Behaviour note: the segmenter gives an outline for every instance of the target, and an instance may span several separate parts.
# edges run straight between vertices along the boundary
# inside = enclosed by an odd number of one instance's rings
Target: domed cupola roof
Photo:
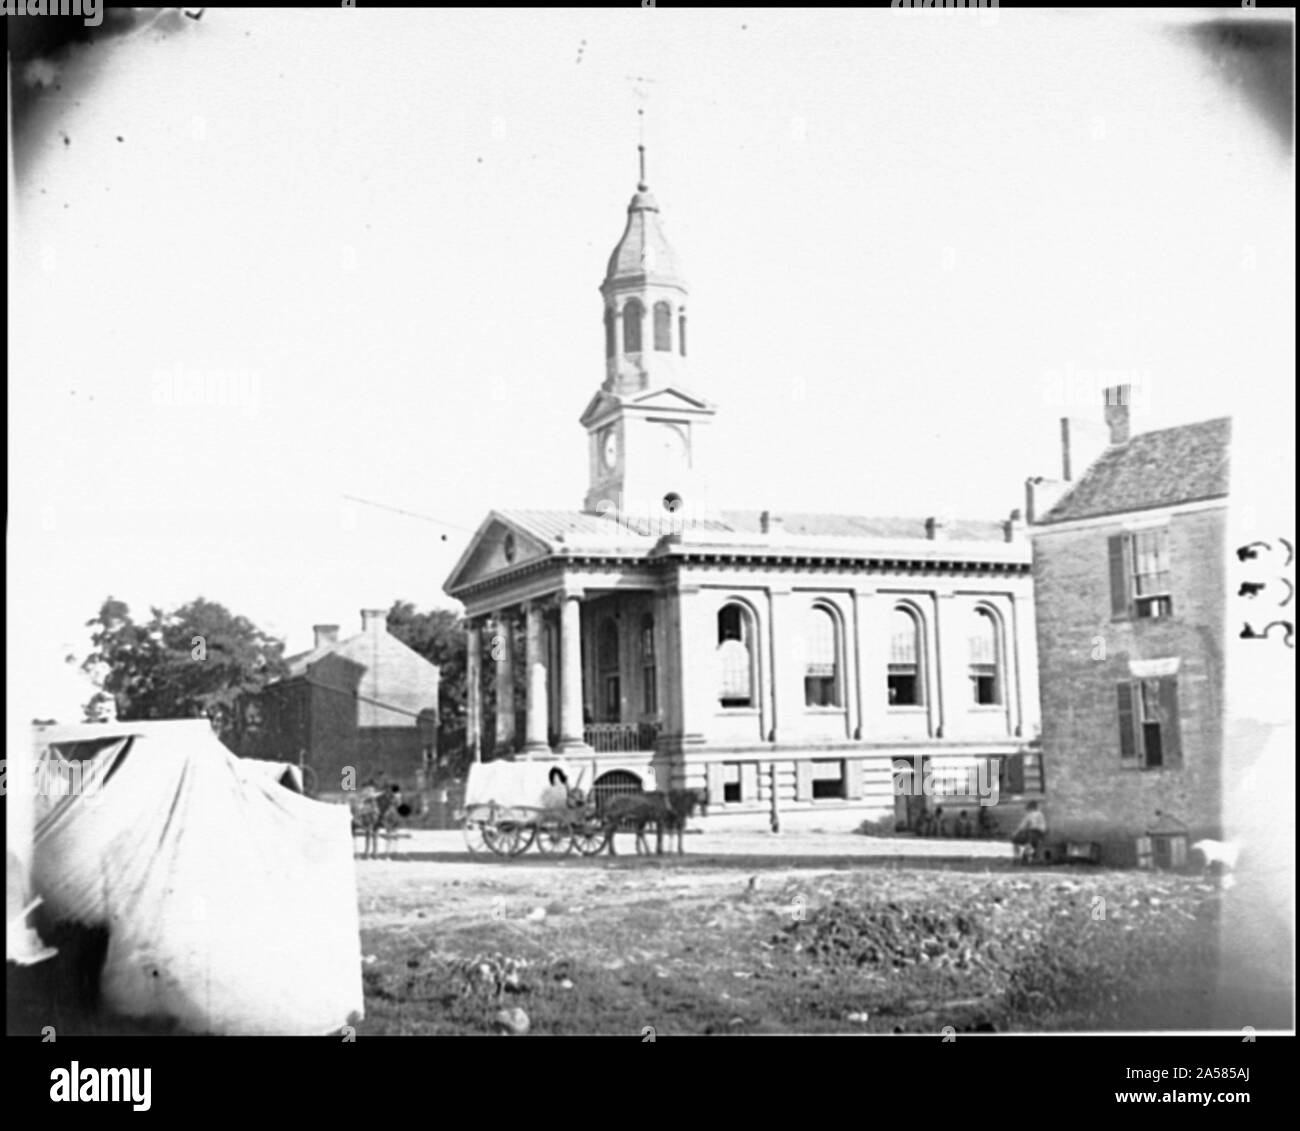
[[[637,279],[682,285],[682,277],[679,262],[663,231],[658,203],[645,182],[644,173],[629,204],[627,225],[609,260],[605,282]]]

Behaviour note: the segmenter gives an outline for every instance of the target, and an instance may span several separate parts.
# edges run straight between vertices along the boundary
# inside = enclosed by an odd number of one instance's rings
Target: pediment
[[[515,525],[496,512],[491,512],[477,531],[443,587],[446,592],[450,594],[480,581],[513,571],[521,566],[551,555],[552,549],[545,542]]]
[[[711,414],[716,411],[715,406],[704,398],[674,386],[661,386],[630,396],[620,396],[601,390],[589,402],[580,419],[580,423],[587,428],[620,410],[638,414],[650,412],[683,412],[693,414]]]
[[[645,410],[684,410],[692,412],[711,412],[714,407],[711,403],[702,398],[675,387],[667,386],[656,389],[649,390],[630,399],[626,404]]]

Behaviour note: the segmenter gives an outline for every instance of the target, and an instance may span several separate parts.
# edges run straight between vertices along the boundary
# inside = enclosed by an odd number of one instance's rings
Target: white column
[[[496,724],[495,747],[498,756],[513,754],[515,737],[514,678],[512,627],[508,613],[499,613],[496,620],[490,655],[495,665],[496,681]]]
[[[548,734],[548,705],[547,674],[543,649],[543,607],[534,599],[526,604],[526,675],[527,705],[525,743],[523,749],[526,757],[549,753]]]
[[[467,696],[466,713],[466,744],[472,760],[476,762],[481,761],[482,709],[481,684],[481,633],[479,623],[471,619],[467,624],[466,692]]]
[[[797,740],[802,730],[804,703],[802,674],[799,668],[799,658],[803,652],[796,635],[800,630],[794,612],[794,599],[790,590],[770,589],[769,594],[769,628],[771,644],[773,701],[772,706],[772,728],[773,742],[788,742]]]
[[[851,595],[851,618],[846,627],[846,653],[849,659],[850,675],[846,685],[850,713],[851,735],[856,740],[870,739],[877,728],[872,725],[876,720],[877,707],[884,695],[884,678],[876,679],[876,666],[872,649],[873,640],[868,636],[869,612],[874,591],[867,589],[855,589]]]
[[[560,749],[567,754],[592,753],[591,749],[585,741],[583,725],[583,678],[581,644],[581,592],[567,591],[561,595],[561,674]]]

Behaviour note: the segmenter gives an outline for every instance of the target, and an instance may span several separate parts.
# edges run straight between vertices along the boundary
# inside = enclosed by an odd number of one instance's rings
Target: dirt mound
[[[837,900],[810,912],[805,919],[791,923],[772,940],[774,944],[827,967],[850,967],[895,968],[924,964],[963,970],[997,963],[1000,956],[988,946],[993,938],[981,915],[970,909],[942,911],[927,903],[910,904],[895,902],[859,906]]]

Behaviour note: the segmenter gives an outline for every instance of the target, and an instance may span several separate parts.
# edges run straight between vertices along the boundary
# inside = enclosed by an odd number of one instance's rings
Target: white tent
[[[173,1017],[189,1030],[223,1034],[287,1035],[329,1033],[362,1016],[363,1002],[353,849],[348,808],[311,801],[285,788],[272,775],[250,771],[215,738],[206,720],[37,727],[36,819],[31,886],[58,920],[108,927],[110,942],[100,985],[105,1006],[128,1017]]]

